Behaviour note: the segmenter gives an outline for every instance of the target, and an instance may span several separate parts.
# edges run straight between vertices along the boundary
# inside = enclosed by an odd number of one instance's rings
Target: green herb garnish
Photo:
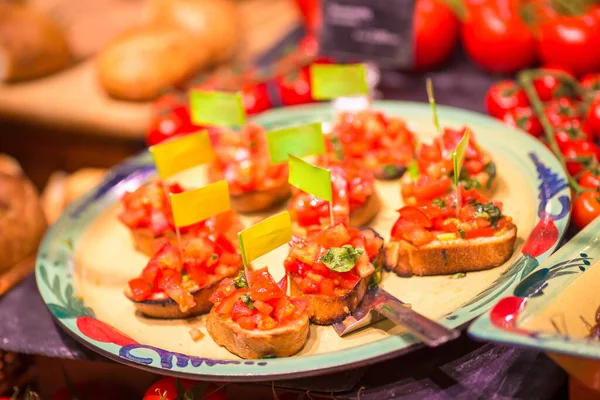
[[[418,167],[418,165],[416,161],[415,161],[410,164],[409,164],[407,168],[407,172],[409,176],[413,181],[419,178],[420,174]]]
[[[247,293],[240,296],[240,299],[248,308],[253,309],[254,309],[253,303],[255,302],[250,298],[249,293],[248,295]]]
[[[244,288],[248,288],[248,283],[243,270],[240,270],[240,271],[237,276],[233,279],[234,284],[237,289]]]
[[[330,269],[337,272],[348,272],[353,268],[360,257],[364,252],[364,250],[355,248],[350,245],[345,245],[342,247],[331,247],[319,260],[319,262],[323,263]]]
[[[474,218],[482,218],[488,220],[493,228],[497,228],[497,223],[503,216],[499,208],[492,203],[491,202],[486,204],[478,203],[477,202],[473,204],[475,209]]]
[[[444,199],[440,198],[435,198],[434,200],[433,198],[432,204],[440,208],[445,208],[447,205],[446,201]]]
[[[461,179],[460,181],[465,190],[468,190],[474,188],[481,188],[481,184],[478,180],[469,178],[467,179]]]
[[[464,239],[466,235],[465,231],[461,229],[458,229],[458,233],[460,237]]]
[[[406,168],[402,166],[390,164],[383,166],[383,168],[382,172],[384,177],[388,179],[393,179],[400,176],[405,172]]]
[[[371,277],[369,285],[371,287],[377,287],[380,283],[382,279],[382,266],[380,262],[376,261],[374,263],[374,267],[375,269]]]
[[[343,148],[339,139],[339,137],[335,136],[334,135],[331,139],[332,144],[336,155],[336,158],[341,161],[345,160],[344,159],[344,152]]]
[[[211,253],[209,257],[211,261],[216,261],[218,259],[218,255],[215,253]]]
[[[493,181],[497,174],[496,166],[494,162],[490,161],[489,163],[485,165],[484,170],[489,176],[489,179],[486,185],[487,189],[489,189],[490,188]]]

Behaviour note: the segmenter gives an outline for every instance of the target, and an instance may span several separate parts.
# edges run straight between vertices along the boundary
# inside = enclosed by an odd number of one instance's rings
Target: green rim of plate
[[[70,205],[57,222],[47,233],[40,247],[36,267],[37,284],[41,295],[51,313],[68,334],[89,348],[113,360],[158,373],[191,378],[233,381],[256,381],[308,376],[343,370],[384,360],[415,349],[421,343],[410,334],[395,335],[370,343],[334,352],[315,355],[263,360],[217,360],[176,353],[136,343],[95,318],[93,312],[75,296],[72,283],[73,263],[73,251],[86,228],[108,207],[116,202],[124,191],[135,189],[154,174],[154,167],[148,151],[129,159],[112,169],[101,184],[81,199]],[[555,223],[558,231],[558,240],[564,234],[570,215],[570,191],[566,187],[551,193],[544,189],[544,176],[540,172],[540,166],[551,173],[555,180],[567,182],[563,170],[554,156],[537,140],[519,131],[511,129],[487,116],[455,108],[439,106],[438,113],[442,122],[467,124],[473,127],[482,146],[505,153],[515,164],[531,187],[539,187],[540,210],[556,215]],[[451,328],[460,327],[486,311],[500,298],[510,292],[526,271],[527,264],[521,256],[507,271],[485,291],[455,311],[438,320],[442,324]],[[333,113],[330,102],[311,105],[277,109],[260,115],[254,120],[269,129],[318,121],[332,121]],[[375,101],[372,108],[405,118],[410,121],[411,117],[426,118],[432,112],[427,104],[395,101]],[[558,243],[554,244],[537,257],[539,263],[552,252]],[[97,325],[91,338],[88,329],[83,329],[91,323]],[[503,135],[484,134],[488,129]]]

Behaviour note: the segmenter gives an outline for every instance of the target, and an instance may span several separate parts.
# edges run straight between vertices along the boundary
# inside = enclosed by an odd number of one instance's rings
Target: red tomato
[[[578,228],[582,229],[597,217],[600,213],[600,192],[596,191],[588,191],[590,192],[585,192],[579,195],[575,201],[573,208],[573,219]]]
[[[248,115],[257,114],[271,108],[272,106],[271,100],[265,83],[250,83],[242,86],[241,90],[241,94],[244,107]]]
[[[432,226],[432,223],[429,217],[420,208],[413,206],[405,206],[399,210],[400,218],[406,219],[406,220],[421,226],[428,228]]]
[[[596,138],[600,138],[600,99],[596,99],[590,104],[586,119],[585,125],[591,135]]]
[[[501,120],[506,112],[517,107],[526,107],[530,105],[529,100],[524,90],[518,86],[516,82],[511,80],[505,80],[494,83],[487,91],[485,99],[486,108],[489,114]]]
[[[167,377],[163,377],[156,382],[147,389],[142,400],[175,400],[179,398],[183,398],[184,393],[177,393],[177,378]],[[223,389],[219,389],[215,384],[209,384],[202,393],[203,397],[202,398],[206,400],[226,400],[228,399]],[[184,391],[192,390],[196,386],[200,385],[203,383],[184,379],[180,379],[179,382]]]
[[[452,182],[450,178],[444,177],[436,180],[428,179],[426,184],[425,182],[423,185],[420,177],[415,184],[414,192],[414,196],[418,202],[423,201],[430,200],[444,195],[450,191],[452,186]]]
[[[190,120],[190,115],[188,109],[183,106],[178,106],[168,111],[159,113],[153,117],[147,132],[146,141],[148,146],[152,146],[172,137],[183,134],[193,132],[201,128],[201,127],[193,125]]]
[[[433,68],[438,66],[449,58],[455,48],[457,43],[460,23],[457,17],[444,1],[440,0],[418,0],[415,5],[414,16],[414,24],[415,52],[414,69],[419,70],[424,70]]]
[[[564,146],[564,150],[562,150],[563,156],[568,159],[579,158],[588,158],[593,157],[597,160],[600,154],[600,150],[591,140],[578,140],[569,143]],[[567,161],[566,166],[568,171],[571,175],[575,175],[583,169],[581,163],[574,161]]]
[[[518,1],[500,2],[484,1],[477,2],[473,1],[467,4],[468,16],[462,25],[461,34],[462,41],[465,51],[471,60],[487,71],[499,73],[512,73],[531,65],[536,61],[535,40],[534,35],[520,17],[518,7]]]
[[[598,171],[594,171],[586,170],[581,175],[578,180],[578,184],[583,187],[598,190],[600,187],[600,175]]]
[[[314,102],[311,95],[310,78],[308,67],[304,67],[297,70],[292,71],[275,79],[281,102],[285,105],[293,105],[304,104]]]
[[[584,89],[593,95],[594,98],[598,98],[600,95],[600,73],[592,73],[584,75],[580,80],[580,83],[583,88]]]
[[[141,278],[137,278],[129,281],[129,286],[133,296],[134,300],[138,301],[142,301],[148,299],[152,293],[152,285],[151,281],[147,281]]]
[[[545,105],[544,111],[550,123],[554,126],[559,126],[573,119],[577,119],[581,117],[581,113],[578,107],[577,102],[570,98],[564,97],[552,100]]]
[[[572,71],[575,75],[579,75],[600,70],[600,53],[596,47],[600,40],[600,21],[597,7],[590,7],[586,13],[578,15],[568,15],[560,14],[551,10],[546,12],[544,17],[540,18],[540,22],[537,27],[538,35],[537,49],[542,62],[562,66]]]
[[[321,17],[320,12],[320,0],[295,0],[302,15],[305,28],[306,32],[310,35],[316,34],[320,25],[320,21]]]
[[[540,122],[537,116],[531,107],[517,107],[507,111],[502,118],[503,121],[506,125],[520,129],[527,132],[533,136],[538,138],[542,136],[544,132]]]
[[[560,79],[554,75],[549,73],[547,73],[542,75],[542,77],[534,80],[533,83],[536,91],[541,101],[546,102],[561,94],[560,92],[566,89],[562,84]],[[557,70],[557,68],[552,68],[546,67],[543,69],[552,69]]]
[[[496,231],[492,228],[488,227],[484,227],[482,228],[478,228],[467,230],[465,233],[465,239],[468,239],[480,237],[489,237],[494,235]]]
[[[254,300],[268,301],[274,299],[280,298],[285,296],[285,294],[273,279],[266,269],[264,269],[254,272],[251,280],[250,297]]]

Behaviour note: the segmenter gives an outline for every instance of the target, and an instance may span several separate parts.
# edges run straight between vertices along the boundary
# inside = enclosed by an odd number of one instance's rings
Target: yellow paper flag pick
[[[222,180],[203,187],[176,194],[170,194],[171,205],[175,224],[178,227],[188,226],[207,219],[213,216],[229,210],[230,208],[230,199],[227,181]]]
[[[215,157],[207,131],[203,131],[197,133],[186,135],[182,137],[173,139],[150,147],[149,149],[153,157],[159,174],[162,179],[166,179],[175,174],[195,166],[213,161]]]
[[[254,225],[239,232],[238,235],[243,262],[245,266],[254,260],[263,255],[292,240],[291,219],[289,213],[285,211],[268,218]]]
[[[245,124],[246,116],[242,98],[239,93],[231,93],[215,91],[210,91],[192,90],[189,95],[190,97],[190,114],[192,123],[196,125],[236,126],[241,126]]]
[[[266,134],[270,157],[272,163],[280,163],[288,161],[288,155],[292,155],[300,157],[311,155],[319,155],[325,153],[325,143],[323,135],[321,122],[316,122],[310,124],[287,128],[271,131]]]
[[[331,175],[329,170],[317,167],[295,156],[291,155],[289,157],[289,183],[304,191],[322,199],[331,202],[332,200],[332,192]]]
[[[368,95],[369,91],[367,80],[367,74],[365,64],[348,64],[344,65],[328,64],[310,64],[311,94],[314,100],[325,100],[343,97],[364,95]]]

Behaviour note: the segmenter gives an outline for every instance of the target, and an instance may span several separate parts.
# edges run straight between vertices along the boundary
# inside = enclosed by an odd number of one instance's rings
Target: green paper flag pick
[[[458,184],[460,173],[464,160],[467,147],[469,143],[470,137],[469,131],[467,127],[461,140],[458,144],[452,156],[453,156],[454,178],[454,183],[456,187]]]
[[[195,125],[210,125],[234,127],[243,126],[246,120],[246,115],[241,96],[239,93],[231,93],[215,91],[208,91],[192,90],[190,93],[190,106],[191,122]]]
[[[289,154],[299,157],[311,155],[319,155],[325,153],[325,144],[323,135],[321,122],[316,122],[310,124],[271,131],[266,134],[270,157],[272,163],[278,163],[287,162]]]
[[[432,83],[431,78],[427,78],[426,83],[426,88],[429,102],[432,109],[433,117],[434,124],[438,132],[441,132],[441,129],[439,123],[436,106],[434,98],[433,87]]]
[[[346,65],[326,64],[310,64],[311,94],[314,100],[326,100],[341,97],[364,95],[368,95],[369,93],[366,68],[364,64],[350,64]]]
[[[304,191],[324,200],[331,202],[332,200],[332,193],[331,176],[329,170],[317,167],[295,156],[291,155],[289,157],[289,183],[303,191]]]
[[[292,239],[291,220],[288,210],[268,218],[254,225],[239,232],[238,236],[243,263],[246,266],[255,259],[271,251],[288,242]]]

